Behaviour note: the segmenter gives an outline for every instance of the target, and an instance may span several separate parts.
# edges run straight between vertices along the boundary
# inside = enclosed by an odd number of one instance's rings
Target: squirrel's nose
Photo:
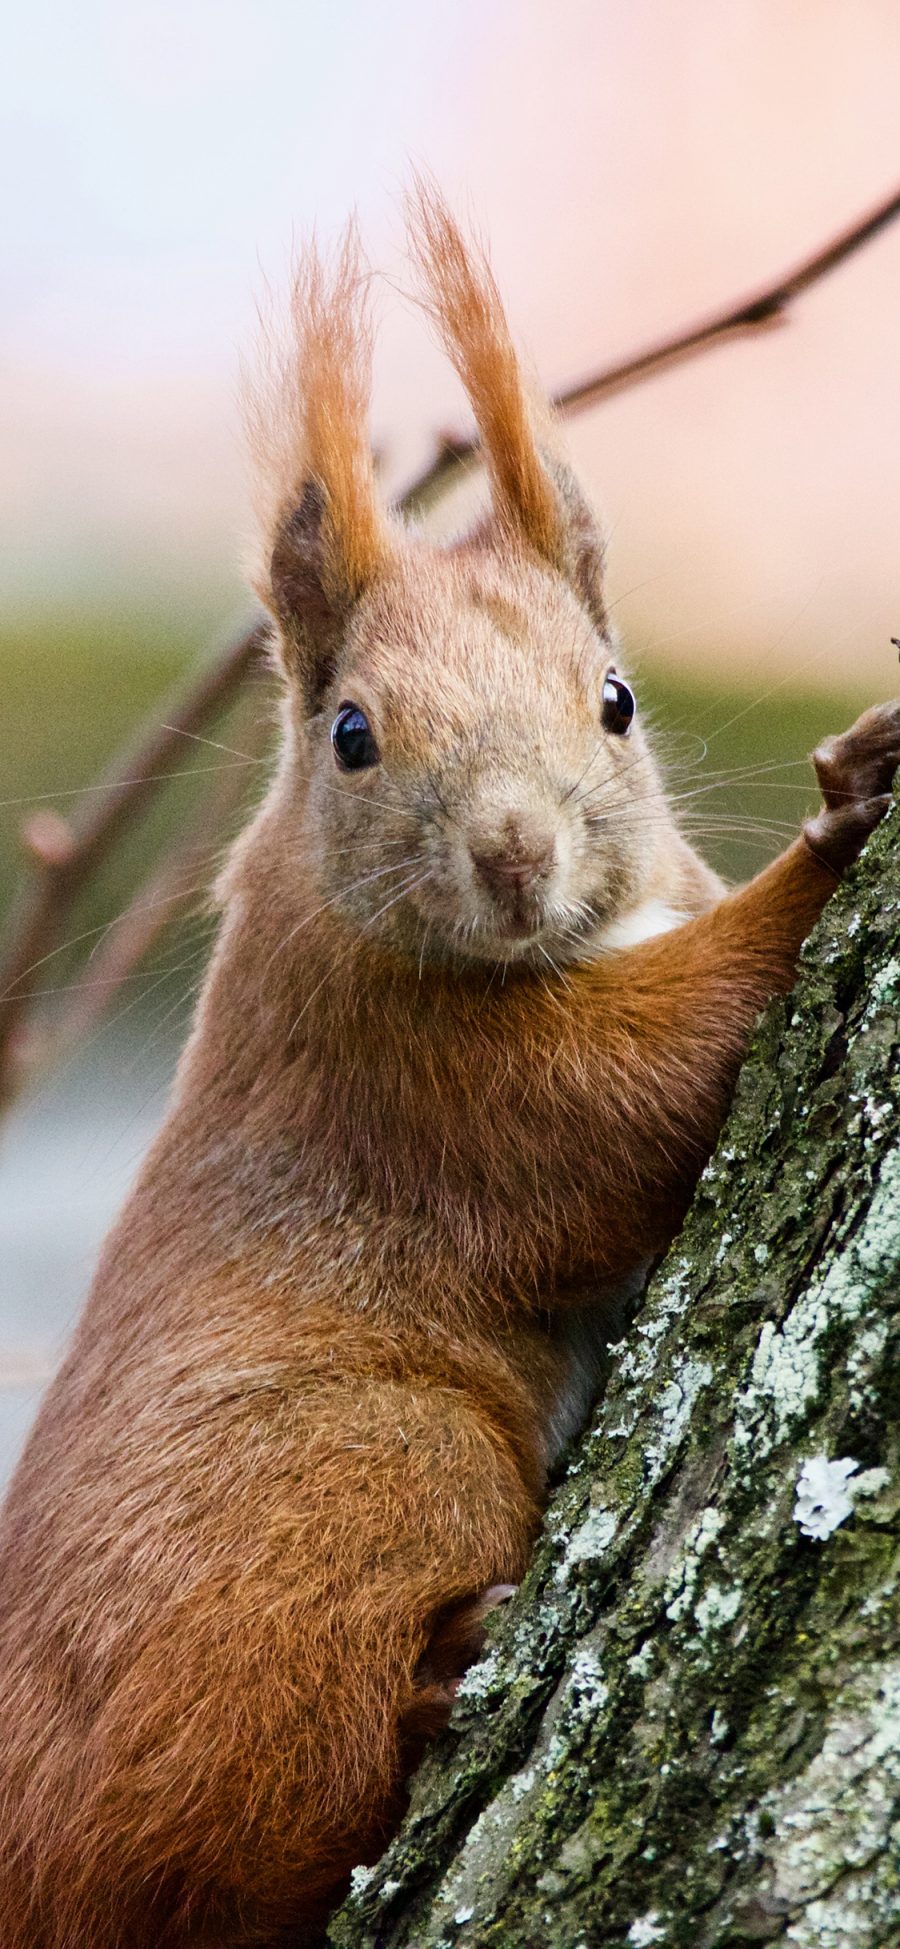
[[[517,829],[507,835],[501,843],[470,849],[476,876],[493,892],[502,895],[517,895],[529,890],[538,882],[548,876],[555,859],[555,841],[552,836],[525,834]]]

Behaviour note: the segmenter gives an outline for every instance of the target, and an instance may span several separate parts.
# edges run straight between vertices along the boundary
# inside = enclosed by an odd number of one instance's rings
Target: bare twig
[[[211,862],[223,849],[233,814],[246,798],[246,773],[238,766],[217,771],[214,785],[207,791],[185,838],[168,853],[124,910],[101,934],[90,955],[86,977],[73,984],[70,998],[59,1020],[43,1034],[32,1027],[28,1038],[27,1067],[29,1076],[54,1064],[74,1046],[90,1036],[106,1016],[110,1002],[135,975],[156,943],[185,915],[210,913],[209,884],[212,875]],[[251,723],[241,725],[241,743],[251,765],[262,760],[271,736],[271,713],[259,711]]]
[[[23,828],[22,841],[33,875],[10,924],[10,949],[0,976],[0,1104],[9,1097],[32,1065],[29,1037],[22,1034],[40,963],[55,947],[72,904],[103,857],[142,811],[167,777],[166,768],[184,733],[197,733],[231,701],[262,652],[266,626],[258,620],[237,636],[167,708],[163,724],[158,714],[95,792],[92,811],[69,822],[49,810],[33,815]],[[793,303],[900,216],[900,190],[894,193],[781,278],[745,298],[562,390],[552,402],[562,415],[571,415],[737,335],[763,330],[784,319]],[[477,437],[442,437],[433,460],[397,499],[399,511],[421,515],[436,503],[463,467],[476,464],[480,455]],[[110,994],[132,970],[148,942],[138,916],[142,901],[136,900],[117,926],[114,948],[110,946]],[[176,876],[181,847],[158,871],[157,877]]]
[[[695,356],[719,342],[785,321],[791,304],[900,216],[900,189],[779,280],[612,365],[603,368],[554,395],[551,403],[562,416],[570,416],[681,361]],[[401,511],[422,513],[436,501],[460,466],[478,459],[478,437],[445,436],[432,462],[406,489],[397,503]]]
[[[23,825],[22,844],[32,871],[10,923],[10,948],[0,975],[0,1106],[14,1094],[38,1054],[20,1034],[42,966],[56,946],[70,910],[90,876],[171,775],[173,758],[185,733],[190,736],[228,704],[263,649],[267,629],[261,621],[235,637],[218,656],[212,659],[193,683],[162,708],[162,723],[158,706],[147,727],[99,785],[87,809],[69,820],[46,810],[33,814]]]

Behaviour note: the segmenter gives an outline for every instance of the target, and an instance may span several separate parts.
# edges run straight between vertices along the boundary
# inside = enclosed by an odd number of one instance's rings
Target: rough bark
[[[450,1731],[417,1777],[407,1823],[376,1870],[357,1870],[353,1895],[331,1925],[339,1949],[725,1949],[777,1940],[799,1949],[885,1949],[900,1942],[900,1036],[900,814],[896,805],[808,943],[796,992],[769,1010],[758,1031],[718,1151],[703,1176],[685,1230],[654,1278],[616,1357],[613,1382],[555,1490],[532,1566],[518,1598],[499,1616],[487,1656],[469,1674]],[[822,1536],[805,1535],[795,1510],[802,1470],[815,1457],[858,1463],[823,1476]]]

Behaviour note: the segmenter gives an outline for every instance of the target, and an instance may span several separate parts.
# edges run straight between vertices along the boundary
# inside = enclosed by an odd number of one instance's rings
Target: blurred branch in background
[[[186,739],[197,738],[224,713],[265,657],[266,624],[257,619],[221,648],[160,715],[159,710],[92,792],[90,810],[69,819],[50,809],[34,812],[23,823],[19,837],[26,863],[26,882],[10,920],[8,949],[0,973],[0,1110],[61,1051],[86,1035],[145,958],[150,948],[195,894],[197,869],[242,796],[246,774],[240,764],[259,761],[269,725],[258,721],[247,731],[252,750],[237,752],[235,769],[223,775],[218,767],[190,822],[117,920],[106,929],[92,959],[91,981],[76,988],[50,1028],[38,1006],[40,971],[56,951],[75,902],[107,856],[176,771],[172,763]],[[722,310],[562,390],[552,402],[562,416],[573,415],[719,343],[783,322],[795,301],[900,216],[898,190],[783,277]],[[476,437],[442,436],[433,460],[397,500],[398,512],[422,515],[434,506],[465,467],[479,462]]]
[[[245,786],[242,762],[224,773],[219,766],[210,767],[211,783],[187,836],[181,836],[123,913],[104,934],[92,959],[91,982],[82,986],[51,1033],[30,1015],[41,973],[54,952],[77,896],[173,772],[171,761],[176,752],[222,712],[262,654],[267,629],[262,622],[242,630],[207,663],[199,676],[158,712],[93,790],[88,808],[67,819],[51,809],[34,812],[23,821],[20,837],[30,876],[12,916],[9,949],[0,978],[0,1108],[4,1108],[35,1071],[45,1067],[52,1054],[68,1046],[102,1013],[194,892],[195,867]]]
[[[553,406],[563,416],[573,415],[682,361],[698,355],[722,341],[785,321],[792,303],[900,216],[900,190],[895,192],[778,281],[615,364],[602,369],[553,396]],[[434,503],[460,464],[477,459],[478,439],[444,439],[432,464],[407,489],[399,504],[401,511],[421,513]]]

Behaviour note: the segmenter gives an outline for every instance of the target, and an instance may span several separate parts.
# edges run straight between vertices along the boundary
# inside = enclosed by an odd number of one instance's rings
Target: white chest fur
[[[597,936],[597,945],[602,950],[621,949],[633,946],[682,925],[689,916],[674,909],[658,898],[650,898],[613,922]]]

